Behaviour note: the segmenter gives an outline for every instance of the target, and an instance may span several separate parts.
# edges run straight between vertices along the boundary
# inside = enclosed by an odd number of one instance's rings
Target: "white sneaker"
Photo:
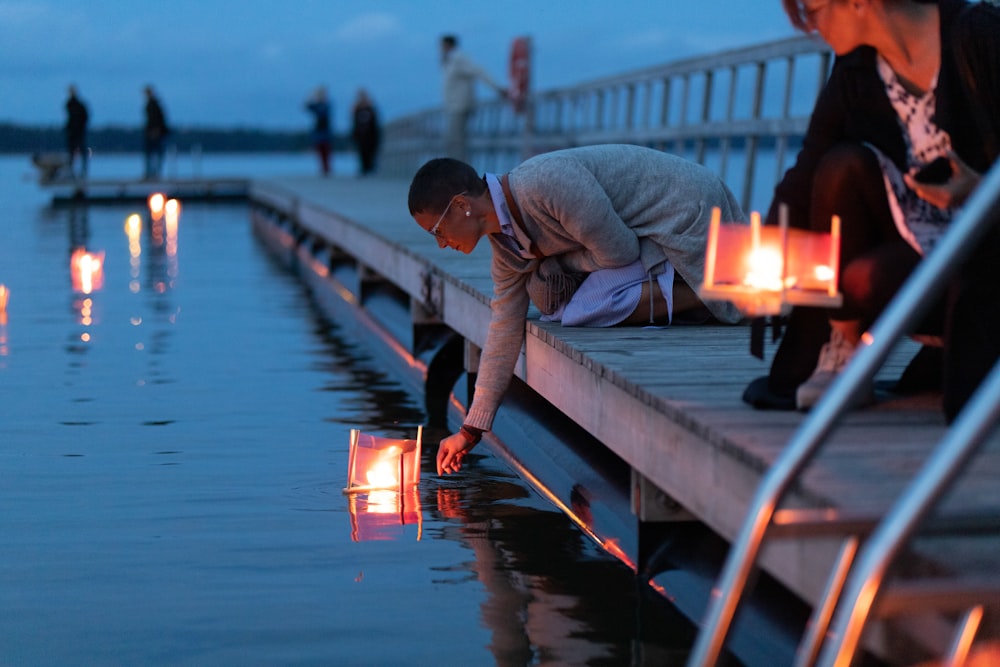
[[[800,410],[807,410],[815,405],[851,359],[856,349],[856,345],[847,341],[841,331],[836,328],[832,328],[829,342],[823,345],[819,357],[817,367],[811,376],[796,389],[796,407]],[[868,382],[860,400],[856,402],[857,406],[867,405],[874,402],[874,390],[871,382]]]

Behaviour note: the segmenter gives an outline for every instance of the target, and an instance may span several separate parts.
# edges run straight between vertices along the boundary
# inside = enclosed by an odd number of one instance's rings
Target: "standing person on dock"
[[[165,114],[152,86],[148,85],[143,89],[146,98],[145,111],[144,146],[145,169],[144,175],[147,180],[161,177],[167,136],[169,132]]]
[[[363,176],[373,173],[375,169],[375,162],[380,140],[380,129],[377,111],[370,97],[365,89],[359,89],[352,111],[352,138],[359,156],[359,173]]]
[[[71,175],[76,179],[77,175],[75,167],[77,154],[80,158],[81,167],[79,177],[85,179],[88,171],[88,157],[86,143],[86,132],[89,119],[88,108],[78,96],[75,85],[70,85],[68,89],[68,98],[65,105],[67,117],[65,128],[68,158],[68,164]]]
[[[723,323],[736,323],[741,317],[732,303],[702,303],[689,286],[702,282],[708,228],[713,207],[718,207],[725,221],[746,221],[742,210],[727,186],[710,169],[667,153],[633,145],[603,145],[561,150],[532,157],[505,175],[478,174],[469,164],[449,158],[432,159],[415,174],[409,190],[409,211],[419,225],[435,237],[439,245],[470,254],[484,236],[492,246],[491,273],[494,285],[491,320],[479,367],[473,400],[461,430],[441,441],[437,457],[438,473],[459,470],[463,457],[489,429],[510,381],[523,343],[529,300],[550,320],[569,326],[603,327],[636,324],[668,324],[683,311],[705,322],[712,316]]]
[[[844,305],[835,311],[800,307],[793,310],[768,376],[755,380],[745,391],[743,400],[760,409],[807,409],[816,403],[853,355],[863,332],[872,324],[923,257],[931,250],[1000,152],[1000,10],[987,3],[969,3],[962,0],[782,0],[792,23],[800,30],[818,33],[838,55],[831,76],[819,97],[797,161],[778,184],[769,217],[774,221],[778,203],[788,204],[792,226],[826,230],[833,214],[842,218],[841,281]],[[1000,230],[994,229],[958,273],[916,333],[939,336],[943,347],[925,346],[912,362],[896,387],[899,392],[942,388],[945,419],[952,421],[1000,355],[1000,301],[995,292],[1000,255]]]
[[[506,96],[506,90],[494,81],[486,71],[466,56],[458,47],[458,38],[453,35],[445,35],[440,39],[441,59],[443,74],[443,105],[445,117],[444,155],[459,160],[467,161],[467,140],[468,124],[475,105],[476,98],[475,89],[476,81],[481,80],[502,96]]]
[[[313,117],[312,142],[320,162],[320,171],[323,176],[329,176],[331,169],[330,157],[332,150],[332,128],[331,124],[332,106],[328,98],[326,87],[321,86],[316,89],[311,97],[306,101],[305,108]]]

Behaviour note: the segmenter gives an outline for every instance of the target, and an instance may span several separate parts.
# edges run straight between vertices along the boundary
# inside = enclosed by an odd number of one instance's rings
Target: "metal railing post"
[[[705,619],[688,662],[689,666],[713,667],[717,662],[775,508],[794,480],[821,447],[826,437],[859,392],[863,383],[871,379],[890,353],[897,340],[915,327],[943,290],[946,277],[971,254],[976,245],[1000,216],[1000,161],[991,169],[934,250],[923,260],[861,342],[852,360],[809,414],[765,476],[749,508],[746,520],[731,548],[717,584],[713,589]]]

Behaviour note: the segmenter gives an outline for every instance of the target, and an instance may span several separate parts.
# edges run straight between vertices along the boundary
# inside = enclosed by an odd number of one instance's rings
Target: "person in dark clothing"
[[[169,130],[163,109],[151,86],[146,86],[144,92],[146,97],[145,114],[146,119],[144,133],[145,178],[149,179],[161,177],[166,141]]]
[[[305,106],[308,112],[314,116],[314,125],[312,133],[313,146],[316,151],[320,161],[320,167],[322,175],[326,176],[330,174],[331,170],[330,156],[332,151],[332,131],[331,122],[332,106],[328,99],[325,87],[320,86],[307,101]]]
[[[353,108],[353,118],[352,137],[358,152],[360,164],[360,174],[364,176],[374,172],[376,156],[380,140],[380,129],[376,109],[365,89],[360,89]]]
[[[88,109],[78,96],[76,86],[70,85],[68,89],[68,98],[65,106],[67,115],[67,119],[65,129],[70,173],[76,178],[75,162],[78,154],[81,163],[80,176],[86,178],[88,167],[88,157],[86,145],[86,132],[89,119]]]
[[[853,355],[862,333],[873,323],[925,254],[929,252],[1000,153],[1000,28],[1000,10],[987,3],[970,3],[963,0],[782,0],[793,25],[807,32],[818,32],[838,56],[830,77],[817,101],[797,161],[778,184],[768,221],[776,221],[778,204],[787,204],[791,225],[827,231],[833,214],[842,219],[841,282],[844,306],[834,311],[812,308],[794,308],[768,376],[753,381],[744,392],[743,400],[760,409],[807,409],[815,404]],[[1000,355],[1000,301],[993,292],[1000,259],[1000,230],[994,230],[950,281],[945,295],[916,332],[937,343],[920,351],[900,381],[921,379],[912,389],[942,388],[945,419],[951,423]],[[919,174],[931,165],[942,165],[941,174],[931,183]]]

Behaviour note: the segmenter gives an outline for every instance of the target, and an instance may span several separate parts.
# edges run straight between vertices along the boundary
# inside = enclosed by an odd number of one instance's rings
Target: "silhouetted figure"
[[[325,87],[318,87],[306,103],[306,109],[314,116],[314,125],[312,133],[313,146],[319,156],[321,173],[325,176],[330,174],[330,157],[332,149],[332,130],[330,121],[332,110],[332,106],[328,99]]]
[[[364,89],[359,89],[353,109],[353,120],[352,137],[359,155],[360,167],[360,174],[364,176],[374,172],[377,152],[380,140],[380,131],[376,109],[367,93]]]
[[[149,179],[161,177],[166,140],[169,130],[163,109],[153,90],[152,86],[146,86],[144,90],[146,98],[145,112],[146,120],[144,134],[145,178]]]
[[[467,129],[476,101],[475,89],[476,81],[480,80],[492,88],[501,96],[506,96],[507,91],[494,81],[484,69],[475,63],[459,50],[457,37],[453,35],[445,35],[440,39],[441,59],[443,74],[443,105],[446,118],[446,124],[443,149],[445,156],[464,161],[467,157]]]
[[[77,97],[77,91],[75,85],[70,85],[68,89],[68,98],[65,106],[67,114],[65,130],[66,135],[69,171],[72,176],[76,178],[75,162],[78,154],[81,162],[80,178],[86,178],[88,169],[88,158],[86,145],[86,133],[89,117],[87,106]]]

